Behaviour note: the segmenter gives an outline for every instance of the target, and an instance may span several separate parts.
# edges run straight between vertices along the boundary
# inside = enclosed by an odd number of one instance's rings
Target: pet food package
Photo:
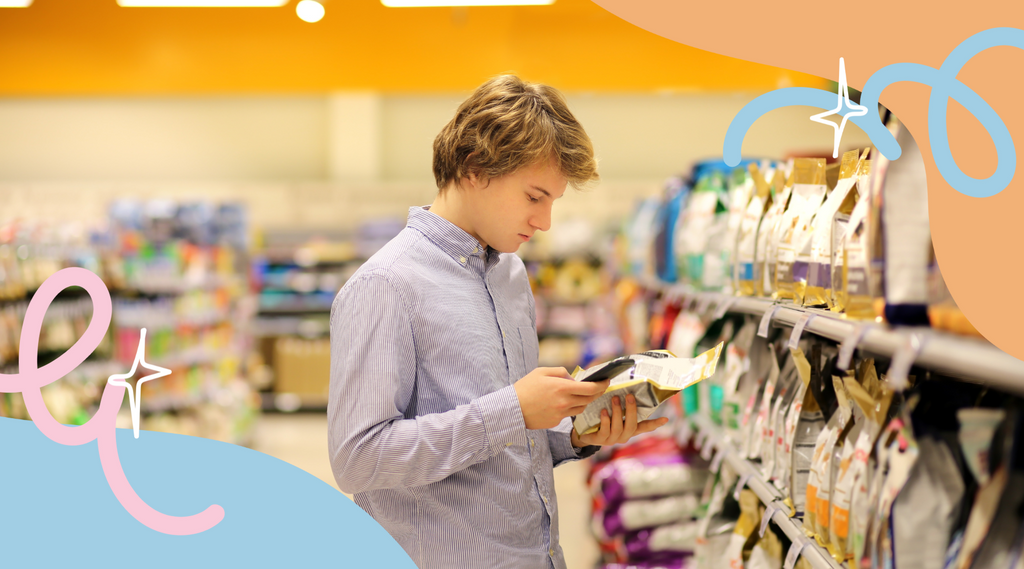
[[[844,154],[837,184],[828,196],[811,221],[809,230],[804,236],[804,241],[798,249],[797,264],[794,270],[795,285],[804,306],[827,306],[831,304],[832,278],[832,253],[836,215],[845,210],[847,214],[851,212],[858,194],[856,187],[863,167],[866,161],[867,151],[861,154],[854,150]]]
[[[856,380],[848,376],[843,378],[846,393],[854,405],[857,428],[850,432],[834,488],[830,508],[829,549],[837,561],[854,559],[854,535],[859,535],[859,544],[863,545],[863,535],[866,530],[868,489],[869,457],[873,446],[882,428],[893,395],[881,385],[877,377],[873,360],[865,359],[858,366]]]
[[[796,392],[799,381],[791,358],[786,357],[785,362],[781,369],[776,389],[776,393],[769,412],[762,454],[762,475],[765,480],[772,481],[775,477],[777,468],[783,457],[778,440],[782,433],[783,426],[780,421],[781,412],[791,400]]]
[[[1011,413],[995,428],[991,427],[998,415],[971,417],[972,413],[965,409],[957,412],[961,425],[961,447],[964,451],[965,461],[978,482],[978,489],[973,501],[954,569],[968,569],[981,566],[979,553],[997,521],[1002,502],[1007,498],[1012,478],[1015,478],[1009,457],[1015,441],[1012,435],[1018,419]],[[984,442],[990,432],[992,438],[987,446]],[[964,429],[974,430],[965,437]],[[974,424],[967,423],[971,419],[975,419]],[[965,445],[964,438],[972,444]]]
[[[765,445],[768,426],[768,418],[780,374],[780,370],[774,351],[769,345],[768,349],[770,354],[769,363],[769,372],[764,384],[764,388],[761,393],[761,400],[756,406],[756,413],[750,434],[751,442],[747,458],[760,458]]]
[[[875,476],[875,484],[877,488],[876,502],[872,507],[874,515],[869,522],[866,551],[870,556],[872,566],[892,566],[893,560],[891,517],[893,504],[909,478],[918,457],[918,448],[909,424],[909,414],[904,411],[903,416],[892,420],[887,428],[887,434],[876,444],[876,452],[879,457],[878,471]]]
[[[766,469],[766,479],[773,483],[778,488],[784,488],[789,477],[790,465],[790,455],[787,444],[787,427],[786,418],[795,400],[803,396],[805,385],[801,379],[794,360],[791,356],[787,356],[782,370],[780,383],[786,386],[784,394],[781,394],[773,414],[773,423],[772,438],[775,449],[772,469]]]
[[[749,351],[756,335],[757,324],[749,318],[736,334],[731,342],[727,343],[724,369],[723,390],[722,423],[724,431],[738,441],[743,419],[743,407],[751,392],[757,385],[752,381],[743,381],[750,367]]]
[[[738,280],[735,270],[737,254],[737,240],[742,222],[749,202],[755,191],[755,186],[749,167],[755,164],[751,164],[745,167],[734,168],[730,176],[728,194],[728,211],[725,226],[725,234],[721,241],[723,269],[725,279],[721,287],[722,293],[731,295],[737,290]]]
[[[727,209],[723,202],[726,198],[725,180],[723,174],[716,169],[698,178],[686,206],[680,216],[676,231],[676,240],[675,244],[678,257],[677,264],[682,275],[681,281],[689,283],[695,287],[701,287],[703,281],[705,253],[708,248],[709,239],[719,215],[726,215]]]
[[[676,358],[668,351],[654,351],[628,356],[634,362],[630,367],[613,377],[606,392],[588,405],[582,413],[575,417],[574,426],[578,434],[596,432],[600,426],[602,409],[611,413],[612,397],[618,397],[620,406],[624,406],[626,394],[633,394],[636,399],[638,420],[645,420],[669,397],[714,374],[723,347],[722,343],[694,358]],[[585,370],[577,369],[572,376],[578,381],[582,381],[608,366],[616,364],[621,358]]]
[[[764,393],[767,388],[768,379],[771,374],[773,353],[770,343],[760,336],[755,336],[749,352],[750,366],[748,370],[741,380],[745,388],[744,393],[747,398],[744,407],[741,422],[740,454],[744,457],[750,457],[754,451],[755,442],[760,442],[760,425],[756,424],[760,409],[760,405],[764,398]]]
[[[627,553],[630,559],[641,560],[669,560],[693,554],[697,544],[698,521],[687,521],[638,531],[625,537],[625,545]]]
[[[839,417],[836,428],[836,436],[831,448],[822,456],[820,464],[820,483],[816,501],[817,509],[815,532],[817,541],[828,548],[830,536],[830,521],[835,484],[838,478],[847,438],[856,427],[855,417],[859,415],[859,411],[852,403],[848,394],[842,378],[834,375],[829,379],[822,380],[832,382],[838,406],[835,414]]]
[[[821,205],[828,190],[826,179],[826,164],[824,159],[799,158],[794,161],[793,172],[793,186],[788,205],[776,231],[778,239],[774,293],[774,298],[795,300],[794,274],[793,270],[798,247],[812,217]]]
[[[760,271],[754,271],[757,258],[756,252],[758,241],[759,230],[766,211],[772,204],[772,195],[768,180],[775,176],[776,171],[770,169],[762,172],[756,164],[750,164],[750,177],[755,189],[743,213],[737,235],[735,272],[736,276],[736,292],[742,296],[753,296],[763,294],[761,284],[755,280]]]
[[[989,459],[993,437],[1006,416],[1006,412],[1001,409],[967,408],[958,410],[957,415],[960,424],[959,441],[964,454],[965,461],[970,471],[980,486],[984,486],[990,478],[991,466]]]
[[[902,150],[900,159],[889,163],[884,188],[884,207],[882,211],[885,268],[884,272],[885,316],[888,322],[899,325],[928,325],[927,309],[928,303],[928,270],[931,241],[928,213],[926,169],[920,148],[906,128],[900,128],[896,138]]]
[[[909,476],[893,505],[892,528],[895,566],[908,569],[943,569],[952,533],[959,516],[965,485],[954,454],[943,439],[925,435],[916,441],[918,457]]]
[[[794,396],[785,414],[784,429],[781,439],[782,449],[776,451],[781,459],[777,460],[775,484],[778,488],[787,494],[791,478],[793,454],[793,448],[798,423],[810,378],[810,366],[800,347],[791,350],[791,360],[798,379]]]
[[[652,197],[640,202],[626,229],[628,248],[626,254],[629,273],[639,277],[654,278],[653,269],[655,265],[653,261],[653,244],[655,237],[656,220],[660,206],[660,198]]]
[[[698,492],[704,487],[708,474],[707,468],[690,464],[684,456],[677,454],[655,454],[643,456],[629,457],[618,459],[606,465],[599,478],[595,478],[596,492],[600,493],[605,503],[613,507],[627,500],[649,499]]]
[[[874,319],[880,314],[875,302],[883,303],[884,263],[884,248],[882,244],[881,217],[883,206],[883,192],[890,163],[876,149],[873,154],[871,169],[865,187],[860,187],[860,194],[846,227],[843,249],[843,287],[842,296],[845,301],[845,313],[850,318],[868,320]],[[893,117],[887,125],[894,137],[898,136],[900,128],[898,120]]]
[[[741,513],[731,536],[723,557],[725,561],[725,567],[743,567],[745,560],[749,559],[757,534],[760,523],[759,509],[760,501],[754,492],[748,489],[743,489],[740,494],[739,503]]]
[[[758,230],[758,234],[755,252],[755,284],[757,296],[775,296],[775,287],[776,264],[778,249],[778,229],[790,198],[792,187],[792,160],[784,171],[776,171],[771,183],[772,195],[772,203],[767,209]]]
[[[814,454],[820,437],[824,445],[825,415],[812,391],[811,381],[814,369],[814,351],[812,347],[812,358],[806,359],[801,352],[794,350],[798,370],[807,369],[808,385],[804,390],[804,398],[797,417],[795,429],[793,433],[789,487],[794,508],[798,516],[805,518],[810,514],[807,492]]]
[[[606,535],[611,536],[619,535],[629,532],[652,527],[689,520],[694,517],[699,507],[699,499],[695,493],[690,492],[656,499],[648,500],[627,500],[623,502],[615,509],[605,514],[603,521]]]

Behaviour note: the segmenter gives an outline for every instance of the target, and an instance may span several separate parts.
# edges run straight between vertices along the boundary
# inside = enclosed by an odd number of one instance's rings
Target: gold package
[[[883,189],[890,162],[875,149],[873,157],[871,171],[868,178],[866,191],[862,191],[857,203],[852,211],[845,238],[843,263],[843,296],[845,300],[845,314],[852,319],[870,320],[880,316],[884,308],[883,284],[884,280],[884,249],[881,237],[881,218]],[[902,126],[893,117],[887,126],[895,138]]]
[[[728,215],[723,249],[726,255],[726,269],[729,276],[722,288],[722,292],[726,294],[732,294],[739,289],[739,276],[736,270],[740,229],[749,203],[756,192],[755,181],[752,174],[752,169],[757,168],[752,163],[749,168],[735,168],[732,173],[728,193]]]
[[[756,296],[767,296],[774,297],[774,287],[776,268],[776,259],[778,247],[777,231],[791,194],[792,186],[792,161],[788,166],[787,171],[776,171],[771,183],[772,193],[772,204],[767,210],[759,227],[755,255],[755,287],[760,287],[755,291]]]
[[[867,153],[866,149],[862,155],[854,149],[844,154],[837,183],[816,213],[797,248],[797,260],[794,270],[794,275],[797,301],[806,306],[828,306],[830,298],[826,291],[831,289],[831,266],[832,232],[835,218],[843,204],[847,202],[850,194],[855,192],[860,166]]]
[[[775,176],[776,172],[769,170],[764,175],[756,164],[749,164],[750,178],[754,185],[754,191],[744,211],[737,234],[736,255],[734,270],[736,278],[736,290],[740,296],[753,296],[758,294],[758,288],[756,278],[759,274],[755,269],[757,257],[756,253],[759,230],[766,211],[772,205],[772,194],[770,186],[765,176]]]
[[[826,163],[824,159],[802,158],[794,160],[792,179],[792,189],[788,205],[780,220],[776,233],[778,246],[775,258],[776,265],[773,298],[795,300],[794,276],[793,271],[796,260],[796,246],[815,212],[820,206],[828,190],[826,182]]]

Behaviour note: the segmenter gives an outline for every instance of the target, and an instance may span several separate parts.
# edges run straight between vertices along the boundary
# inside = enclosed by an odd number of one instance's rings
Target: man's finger
[[[620,440],[620,438],[623,428],[623,420],[622,403],[621,397],[617,396],[612,398],[612,405],[611,428],[609,439],[609,443],[614,443]]]
[[[622,432],[617,442],[626,442],[633,436],[636,431],[637,421],[637,411],[635,397],[632,393],[626,396],[626,405],[625,414]]]
[[[571,376],[567,370],[563,367],[545,367],[541,368],[536,368],[541,371],[543,375],[559,378],[571,378]]]
[[[636,435],[650,432],[668,423],[669,419],[664,417],[658,419],[646,420],[638,423],[634,436]]]
[[[599,382],[577,382],[573,381],[571,385],[566,385],[565,388],[570,394],[594,398],[602,394],[607,390],[610,380],[606,380]]]

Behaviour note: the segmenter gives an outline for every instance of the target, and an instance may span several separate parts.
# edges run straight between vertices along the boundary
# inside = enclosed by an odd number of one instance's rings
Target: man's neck
[[[450,187],[438,194],[428,211],[448,221],[461,229],[480,242],[481,248],[486,251],[487,246],[474,231],[472,226],[469,221],[470,216],[466,215],[466,211],[467,207],[462,198],[461,189],[454,187]]]

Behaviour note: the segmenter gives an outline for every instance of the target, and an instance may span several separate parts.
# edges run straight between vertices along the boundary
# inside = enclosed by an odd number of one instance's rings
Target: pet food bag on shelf
[[[778,245],[776,259],[776,267],[773,298],[794,300],[796,293],[794,282],[794,265],[796,261],[797,247],[802,243],[802,239],[808,228],[811,219],[822,203],[828,191],[826,179],[826,163],[824,159],[801,158],[794,160],[792,190],[788,205],[780,220],[776,233]]]
[[[742,296],[755,296],[760,287],[756,286],[755,276],[756,248],[758,240],[758,232],[766,211],[772,205],[772,195],[768,180],[775,176],[775,170],[770,168],[763,171],[755,164],[749,166],[750,178],[754,186],[752,194],[742,214],[737,232],[734,271],[736,283],[736,292]]]
[[[830,304],[831,282],[832,272],[831,267],[833,236],[836,216],[844,209],[848,212],[852,211],[857,193],[856,187],[861,169],[866,161],[868,150],[861,155],[855,150],[844,154],[837,185],[830,193],[811,221],[809,230],[803,236],[803,242],[798,246],[797,266],[794,270],[797,293],[805,306],[826,306]]]
[[[755,285],[760,287],[758,296],[776,297],[775,285],[777,269],[777,259],[779,243],[780,225],[791,196],[793,184],[794,161],[790,160],[784,173],[777,171],[772,181],[772,204],[767,210],[759,227],[756,247],[755,274]],[[760,270],[760,279],[756,274]]]

